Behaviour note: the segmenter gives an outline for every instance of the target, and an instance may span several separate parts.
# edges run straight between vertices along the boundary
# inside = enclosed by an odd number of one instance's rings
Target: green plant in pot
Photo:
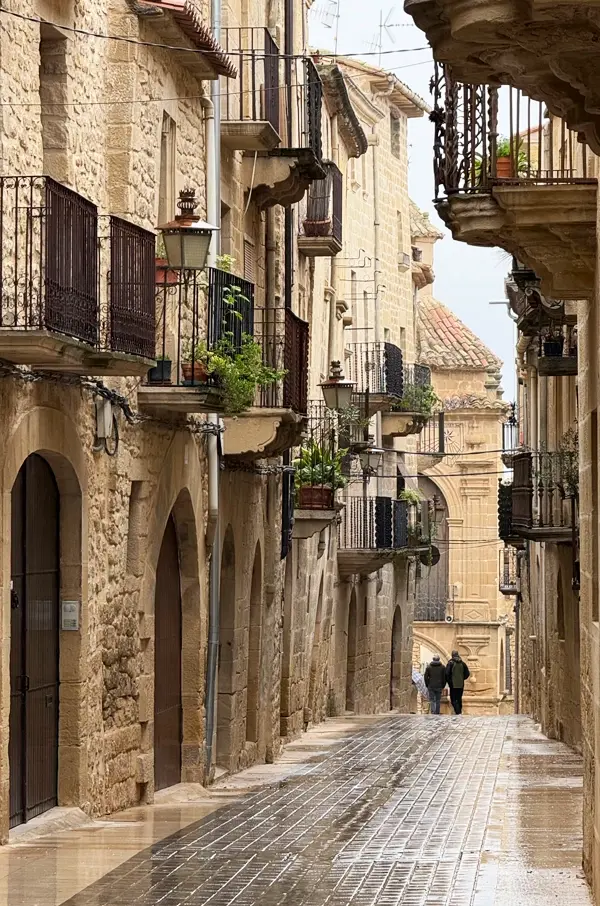
[[[432,415],[433,410],[439,399],[436,394],[431,385],[427,385],[405,384],[402,397],[394,404],[393,411],[406,412],[413,412],[428,417]]]
[[[405,501],[410,505],[415,506],[420,506],[424,499],[423,495],[419,490],[411,488],[406,488],[400,492],[398,499]]]
[[[266,387],[285,378],[286,371],[274,368],[264,363],[262,347],[249,334],[243,334],[239,346],[234,345],[232,335],[227,335],[217,342],[214,348],[207,353],[207,374],[215,378],[217,384],[223,392],[225,412],[228,415],[238,415],[253,405],[257,389]]]
[[[295,485],[297,502],[300,508],[309,509],[329,509],[333,507],[335,490],[346,486],[347,480],[342,471],[344,458],[348,450],[342,449],[334,453],[326,447],[311,439],[307,444],[301,448],[299,457],[293,462],[295,469]]]
[[[209,362],[209,353],[204,342],[199,342],[194,345],[191,340],[186,338],[182,344],[181,356],[182,360],[181,366],[183,377],[183,382],[185,386],[203,384],[207,382],[209,375],[208,360]]]
[[[527,174],[528,168],[528,163],[527,156],[523,148],[523,144],[521,139],[515,139],[511,147],[511,142],[509,138],[501,136],[497,139],[496,146],[496,176],[499,178],[510,178],[514,175],[520,176]],[[513,154],[516,154],[516,174],[513,173]]]

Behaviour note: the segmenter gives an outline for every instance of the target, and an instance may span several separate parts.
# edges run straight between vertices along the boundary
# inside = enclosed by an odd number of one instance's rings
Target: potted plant
[[[298,506],[305,509],[329,509],[333,508],[335,490],[345,487],[347,480],[342,471],[343,460],[347,451],[343,449],[333,453],[318,443],[313,439],[305,446],[301,448],[300,455],[293,463],[295,470],[295,483]]]
[[[405,384],[402,397],[397,400],[393,407],[394,411],[407,412],[413,412],[425,416],[430,417],[436,404],[440,401],[431,385],[427,385]]]
[[[547,332],[544,334],[543,345],[543,353],[544,357],[559,357],[563,355],[564,341],[564,336],[562,330],[559,328],[549,328]]]
[[[307,212],[303,222],[304,235],[308,237],[325,237],[331,235],[330,199],[332,191],[332,178],[329,172],[325,179],[317,180],[312,183],[310,187],[307,202]]]
[[[178,273],[174,270],[169,268],[163,238],[160,234],[156,236],[155,257],[155,283],[159,285],[167,284],[171,285],[178,282]]]
[[[527,156],[522,147],[522,140],[516,139],[512,142],[504,136],[500,136],[497,141],[496,146],[496,178],[509,178],[517,176],[526,175],[528,170],[528,165]],[[516,173],[513,172],[514,167],[513,162],[513,155],[516,155]]]
[[[209,374],[208,361],[209,355],[205,342],[200,342],[193,346],[190,340],[186,338],[182,345],[182,362],[181,366],[183,375],[183,381],[184,385],[203,384],[207,382]]]
[[[398,499],[406,501],[409,505],[416,506],[420,506],[424,499],[423,495],[418,489],[406,488],[400,492]]]
[[[253,405],[257,389],[265,387],[283,379],[286,372],[264,364],[262,347],[249,334],[243,334],[239,347],[234,346],[230,334],[224,337],[210,350],[205,355],[207,376],[214,376],[216,382],[223,392],[225,413],[229,415],[238,415]]]
[[[157,364],[148,371],[148,382],[152,384],[171,384],[171,374],[172,362],[168,357],[160,355],[161,356],[157,356]]]

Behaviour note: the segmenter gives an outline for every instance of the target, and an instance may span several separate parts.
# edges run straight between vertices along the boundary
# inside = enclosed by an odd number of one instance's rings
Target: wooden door
[[[12,493],[11,580],[11,652],[10,656],[11,696],[9,745],[10,778],[10,827],[23,823],[57,805],[58,771],[59,653],[59,494],[51,468],[41,456],[34,454],[25,461],[17,477]]]
[[[155,606],[155,677],[154,740],[155,790],[159,790],[181,782],[182,703],[181,692],[181,660],[182,624],[178,547],[175,525],[171,516],[167,523],[159,556],[156,577]]]

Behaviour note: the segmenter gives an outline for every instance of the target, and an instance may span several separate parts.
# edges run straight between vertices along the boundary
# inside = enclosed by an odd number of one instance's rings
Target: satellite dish
[[[425,566],[436,566],[440,559],[440,550],[435,546],[431,546],[430,550],[421,552],[419,559],[421,564]]]

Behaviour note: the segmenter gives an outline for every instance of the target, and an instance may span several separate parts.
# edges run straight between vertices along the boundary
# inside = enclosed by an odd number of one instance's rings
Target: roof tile
[[[433,368],[444,369],[463,369],[484,370],[501,367],[502,362],[453,312],[440,302],[431,297],[421,297],[419,301],[418,320],[418,333],[420,352],[418,361]]]

